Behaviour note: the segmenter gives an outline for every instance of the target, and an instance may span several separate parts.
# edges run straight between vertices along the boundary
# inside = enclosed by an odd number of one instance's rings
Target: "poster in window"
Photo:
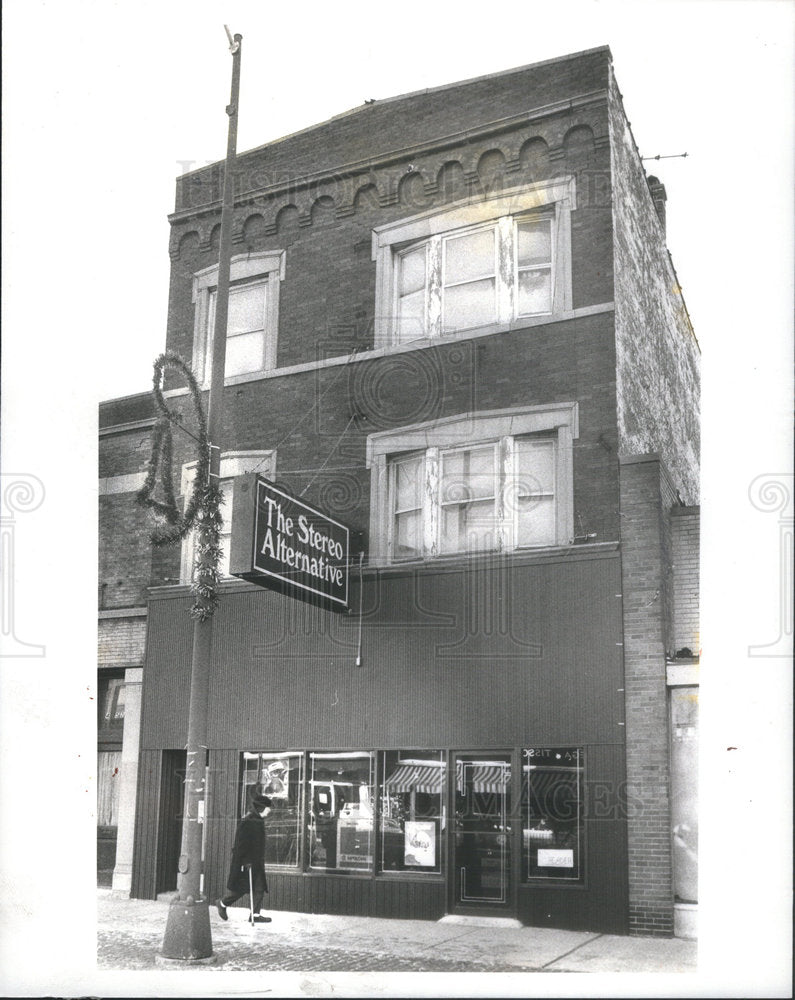
[[[260,777],[260,782],[264,794],[273,799],[288,799],[289,771],[282,761],[277,760],[265,766]]]
[[[431,867],[435,866],[436,842],[436,829],[433,821],[406,821],[404,829],[404,864],[416,866]]]

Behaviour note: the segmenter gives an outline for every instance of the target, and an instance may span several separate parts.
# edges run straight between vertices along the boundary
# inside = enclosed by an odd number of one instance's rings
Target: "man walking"
[[[264,821],[271,811],[271,799],[259,793],[253,793],[249,810],[239,823],[235,836],[226,894],[215,902],[221,920],[228,920],[227,907],[249,892],[251,899],[251,915],[248,922],[259,924],[271,922],[271,918],[259,914],[264,894],[268,891],[264,866],[266,837]]]

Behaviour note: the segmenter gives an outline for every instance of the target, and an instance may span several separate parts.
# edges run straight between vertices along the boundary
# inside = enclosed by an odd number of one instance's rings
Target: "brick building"
[[[437,918],[449,913],[501,916],[532,924],[643,934],[691,933],[696,896],[695,762],[698,678],[699,351],[665,243],[665,190],[642,169],[605,47],[507,72],[369,104],[237,157],[221,471],[226,497],[225,539],[248,472],[349,526],[363,541],[350,573],[350,614],[338,614],[231,576],[224,580],[214,628],[204,824],[205,890],[214,899],[223,887],[235,823],[255,783],[274,796],[268,863],[271,909]],[[191,644],[191,545],[151,547],[151,518],[134,502],[149,458],[152,398],[144,393],[100,406],[100,656],[103,835],[109,851],[116,831],[114,887],[148,899],[176,886]],[[167,349],[184,358],[206,391],[218,258],[222,163],[179,177],[171,226]],[[197,456],[193,436],[175,433],[174,478],[187,495]],[[183,378],[170,371],[165,397],[189,431],[193,404]]]

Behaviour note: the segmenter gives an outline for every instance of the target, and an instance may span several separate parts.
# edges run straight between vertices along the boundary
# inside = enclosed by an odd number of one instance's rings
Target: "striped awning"
[[[477,794],[504,794],[510,789],[511,773],[510,765],[468,763],[464,771],[464,762],[458,761],[457,766],[457,785],[459,792],[463,793],[465,785]]]
[[[428,794],[441,793],[443,789],[445,770],[443,766],[402,764],[385,780],[383,786],[384,790],[392,794],[404,793],[414,791]]]

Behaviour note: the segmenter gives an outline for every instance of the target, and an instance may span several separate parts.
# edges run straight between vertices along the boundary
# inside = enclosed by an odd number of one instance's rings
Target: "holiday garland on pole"
[[[191,617],[203,621],[212,616],[218,604],[217,586],[220,578],[219,565],[222,552],[220,538],[223,521],[220,509],[223,502],[223,494],[215,477],[210,476],[210,443],[207,434],[207,424],[199,387],[190,368],[178,354],[167,352],[159,356],[154,363],[153,395],[160,414],[153,429],[151,454],[148,462],[145,480],[136,497],[139,504],[150,508],[164,517],[166,523],[156,526],[150,538],[157,547],[182,541],[194,527],[198,529],[196,545],[196,563],[191,586],[195,599],[190,611]],[[162,392],[163,375],[166,364],[175,367],[185,375],[193,401],[198,429],[198,455],[192,489],[184,511],[180,511],[177,504],[172,475],[173,442],[172,437],[172,424],[182,425],[179,415],[169,410]],[[162,501],[153,496],[158,471],[163,494]]]

